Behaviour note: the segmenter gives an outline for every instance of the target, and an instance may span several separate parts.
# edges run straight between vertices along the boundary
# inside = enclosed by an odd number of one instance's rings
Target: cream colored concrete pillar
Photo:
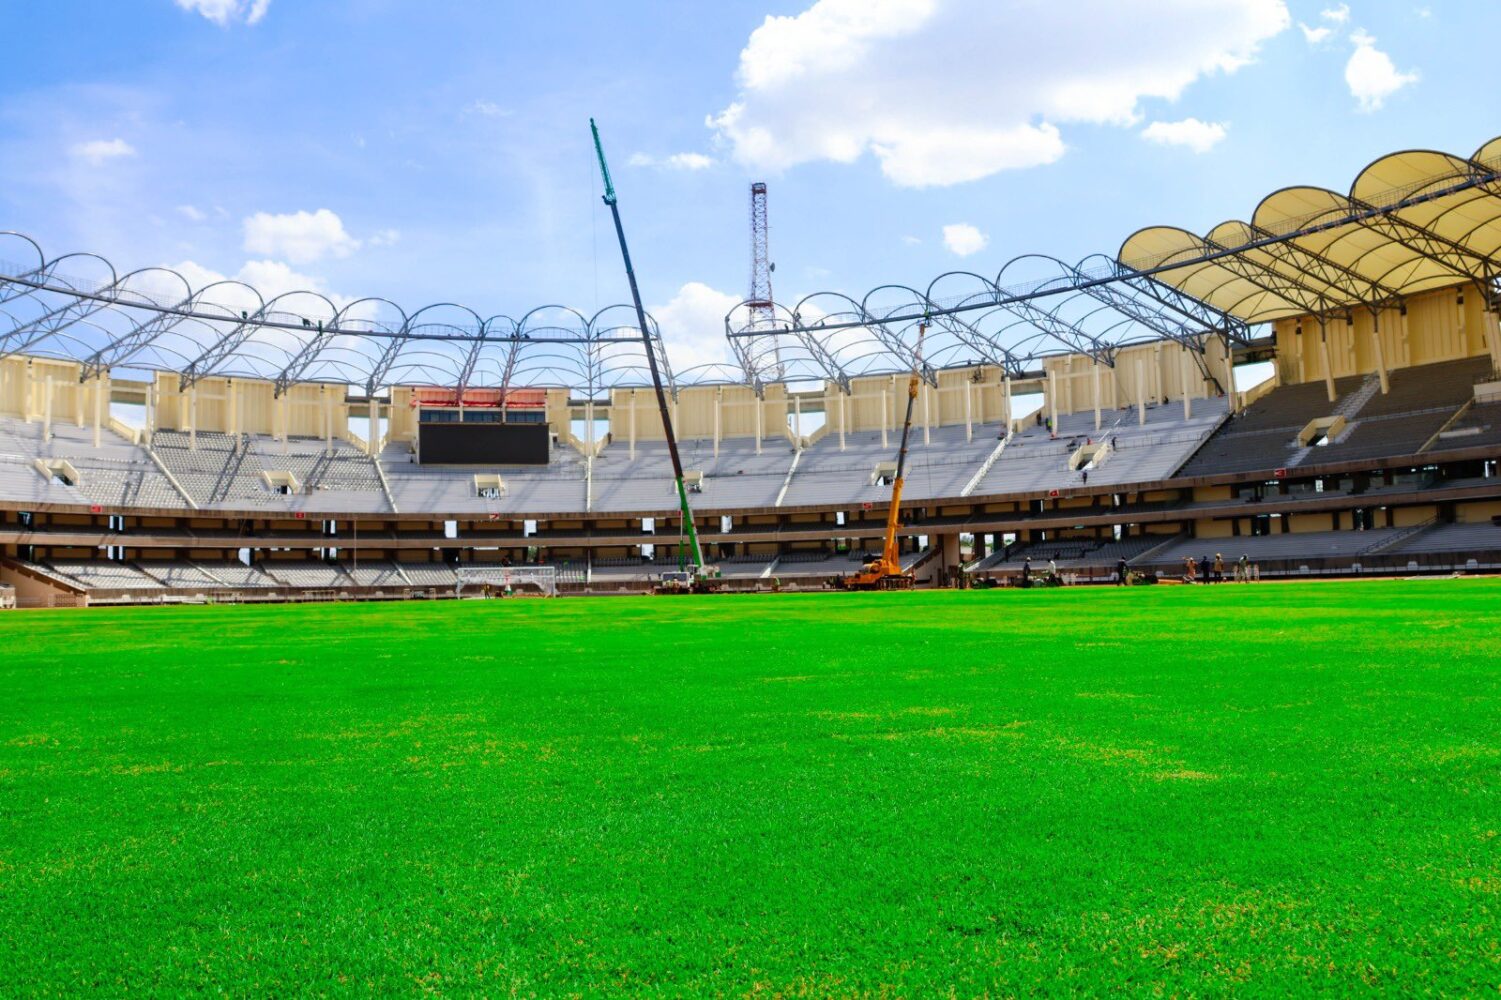
[[[761,454],[762,446],[765,400],[758,397],[753,400],[755,412],[755,451],[757,455]]]
[[[629,457],[633,460],[636,456],[637,429],[636,424],[637,413],[636,396],[636,390],[632,388],[630,392],[629,415]]]
[[[794,395],[793,400],[794,407],[793,422],[793,429],[794,435],[798,440],[800,446],[802,436],[801,425],[801,405],[799,396]]]
[[[25,369],[25,382],[22,394],[22,414],[24,423],[28,424],[32,423],[35,404],[35,393],[36,375],[34,366],[31,361],[27,361]]]
[[[147,385],[144,424],[144,443],[148,448],[153,441],[157,418],[157,409],[159,401],[155,379]]]
[[[842,391],[838,395],[839,403],[839,450],[844,452],[846,445],[847,409],[847,395]]]
[[[1013,426],[1014,420],[1013,411],[1012,384],[1010,375],[1003,375],[1002,390],[1002,417],[1004,425],[1003,436],[1008,437],[1013,433]]]
[[[1180,375],[1184,420],[1191,419],[1190,383],[1191,371],[1188,348],[1180,348]]]
[[[379,405],[373,394],[368,401],[367,454],[373,458],[378,453],[379,431]]]
[[[1138,356],[1136,362],[1137,400],[1139,425],[1144,426],[1146,422],[1146,390],[1147,384],[1145,362],[1143,356]]]
[[[1337,396],[1332,366],[1332,361],[1324,323],[1321,318],[1320,323],[1320,349],[1322,362],[1324,370],[1324,379],[1328,401],[1332,403],[1336,400]]]
[[[888,447],[888,438],[887,434],[889,422],[888,412],[889,414],[888,395],[887,391],[884,387],[880,392],[881,404],[881,432],[882,448]]]
[[[1501,318],[1496,311],[1487,308],[1484,312],[1485,322],[1485,334],[1493,372],[1501,372]]]
[[[713,456],[718,459],[722,430],[722,418],[721,414],[723,403],[723,387],[717,387],[715,393],[713,431]]]
[[[1058,415],[1058,382],[1056,368],[1050,368],[1048,372],[1048,381],[1046,393],[1046,401],[1049,407],[1050,422],[1053,433],[1057,433],[1059,424]]]
[[[1372,335],[1374,354],[1380,386],[1380,392],[1384,395],[1389,393],[1390,387],[1388,370],[1385,362],[1384,351],[1380,329],[1380,317],[1382,310],[1378,308],[1372,310]]]
[[[1101,396],[1100,363],[1095,359],[1092,368],[1094,415],[1094,429],[1098,433],[1102,427],[1101,412]]]
[[[972,383],[970,379],[966,378],[963,383],[964,391],[964,406],[966,437],[966,442],[971,442],[973,437],[972,414]]]
[[[95,448],[101,447],[104,402],[106,395],[104,388],[105,377],[103,373],[95,379],[93,391],[93,443]]]
[[[930,394],[928,383],[922,382],[919,387],[922,406],[924,445],[930,444],[931,415],[930,410]]]
[[[52,437],[51,431],[54,388],[54,380],[50,374],[45,377],[43,385],[43,422],[42,437],[43,441],[50,441]]]

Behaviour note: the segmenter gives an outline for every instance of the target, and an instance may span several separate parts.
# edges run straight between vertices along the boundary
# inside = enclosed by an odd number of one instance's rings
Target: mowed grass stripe
[[[1486,992],[1501,982],[1501,681],[1501,585],[1489,580],[1145,589],[134,609],[4,615],[0,628],[0,981],[21,995],[80,991],[393,992],[652,995],[1050,992],[1153,988],[1182,993]]]

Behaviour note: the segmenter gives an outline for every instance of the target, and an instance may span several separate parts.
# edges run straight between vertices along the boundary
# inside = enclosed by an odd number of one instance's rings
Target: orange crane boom
[[[887,515],[881,556],[866,563],[858,572],[839,578],[838,583],[843,590],[903,590],[912,588],[915,581],[915,574],[902,572],[896,534],[900,527],[899,518],[909,440],[915,402],[919,392],[922,343],[927,327],[925,319],[919,325],[913,365],[908,384],[908,396],[895,476],[893,480],[891,500]]]

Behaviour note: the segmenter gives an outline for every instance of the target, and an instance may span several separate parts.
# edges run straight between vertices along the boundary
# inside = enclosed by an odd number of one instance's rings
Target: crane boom
[[[695,574],[704,570],[704,563],[685,483],[683,470],[673,427],[669,405],[657,362],[635,274],[632,265],[616,197],[596,123],[591,117],[590,127],[602,175],[604,187],[603,201],[610,208],[652,379],[668,446],[679,501],[683,527],[688,536]],[[678,549],[680,568],[683,561],[682,546]]]
[[[922,344],[928,323],[924,319],[919,325],[913,365],[908,384],[907,401],[897,464],[892,486],[892,495],[885,526],[881,556],[865,564],[859,572],[842,578],[838,581],[843,588],[857,590],[890,589],[910,589],[914,583],[913,575],[902,572],[897,540],[900,506],[915,402],[919,393]]]

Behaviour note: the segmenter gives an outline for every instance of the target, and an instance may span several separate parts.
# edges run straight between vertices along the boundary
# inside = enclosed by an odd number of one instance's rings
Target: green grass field
[[[1435,581],[1104,590],[626,599],[12,613],[0,619],[0,993],[338,993],[915,995],[1092,992],[1494,994],[1501,974],[1501,582]]]

